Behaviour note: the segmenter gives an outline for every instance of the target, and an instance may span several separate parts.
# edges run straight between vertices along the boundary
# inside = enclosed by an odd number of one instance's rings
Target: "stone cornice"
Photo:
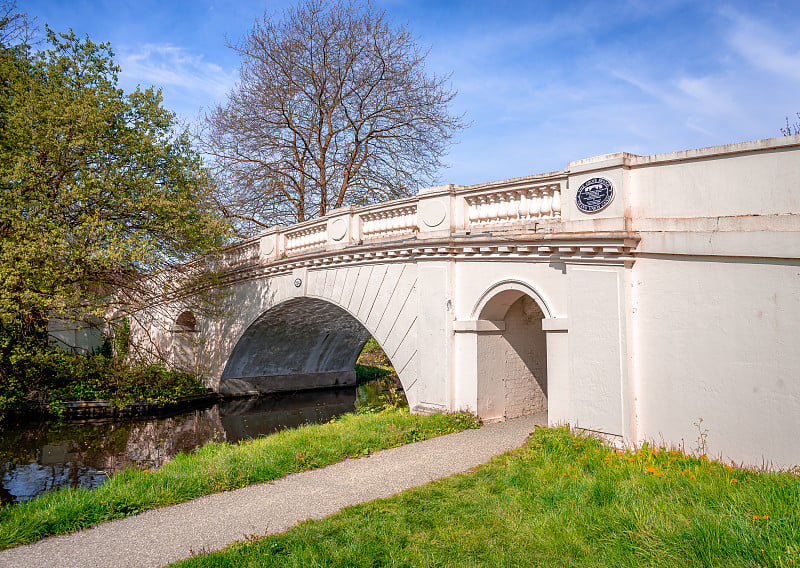
[[[332,268],[376,263],[415,262],[431,260],[488,261],[506,261],[611,264],[619,265],[633,261],[632,252],[640,239],[636,233],[619,232],[593,233],[517,233],[465,235],[458,235],[437,239],[421,239],[414,237],[388,242],[354,245],[338,250],[321,250],[264,263],[254,259],[230,270],[224,277],[226,284],[291,273],[295,269]]]

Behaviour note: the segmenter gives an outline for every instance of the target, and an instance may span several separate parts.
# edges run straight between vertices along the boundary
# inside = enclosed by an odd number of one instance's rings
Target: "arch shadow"
[[[329,301],[313,297],[303,296],[286,300],[272,307],[258,317],[244,332],[232,350],[220,378],[219,391],[223,396],[239,396],[291,391],[299,391],[340,386],[351,386],[356,384],[355,364],[364,346],[372,334],[358,319],[345,309]]]

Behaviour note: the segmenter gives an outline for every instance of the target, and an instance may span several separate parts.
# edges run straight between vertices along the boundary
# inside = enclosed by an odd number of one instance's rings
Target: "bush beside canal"
[[[183,371],[169,370],[159,363],[130,366],[116,358],[98,354],[86,356],[73,354],[57,350],[43,350],[37,353],[29,354],[14,363],[15,372],[0,380],[0,420],[4,414],[43,411],[57,415],[63,412],[63,404],[72,401],[101,400],[110,401],[115,407],[124,407],[143,401],[155,404],[170,404],[183,397],[205,393],[207,389],[199,378]]]
[[[0,549],[31,542],[50,535],[68,533],[105,521],[135,514],[149,509],[186,501],[200,496],[276,479],[291,473],[325,466],[347,458],[367,455],[376,451],[477,426],[476,420],[470,414],[438,414],[427,416],[411,415],[407,409],[389,408],[379,412],[345,415],[326,424],[305,426],[234,445],[226,443],[210,443],[192,453],[180,454],[163,467],[152,472],[130,469],[112,478],[97,489],[62,489],[23,504],[6,506],[0,509]]]

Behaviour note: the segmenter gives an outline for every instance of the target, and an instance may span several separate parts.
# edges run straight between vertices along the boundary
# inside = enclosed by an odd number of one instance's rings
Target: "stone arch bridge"
[[[800,280],[800,136],[644,157],[621,153],[572,162],[563,171],[465,187],[452,185],[429,188],[412,197],[360,208],[341,208],[324,217],[289,227],[272,228],[225,251],[231,317],[204,321],[173,305],[166,320],[152,320],[147,331],[153,340],[204,370],[210,385],[225,395],[313,388],[354,383],[354,363],[366,340],[373,335],[393,362],[414,412],[470,410],[489,420],[546,410],[549,421],[595,431],[621,443],[657,439],[690,447],[698,435],[694,423],[702,416],[712,450],[738,461],[792,465],[800,463],[797,422],[800,411]],[[196,330],[203,341],[189,341]]]

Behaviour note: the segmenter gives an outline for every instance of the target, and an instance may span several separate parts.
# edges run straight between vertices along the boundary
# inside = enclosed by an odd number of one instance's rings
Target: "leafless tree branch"
[[[281,19],[264,16],[241,41],[228,45],[242,57],[239,83],[230,93],[227,103],[210,109],[198,134],[199,142],[220,182],[218,206],[236,225],[240,235],[251,235],[268,226],[298,222],[327,214],[331,209],[347,205],[362,205],[413,194],[415,190],[433,181],[454,134],[464,127],[463,117],[450,114],[449,106],[456,94],[449,86],[450,78],[425,73],[426,51],[420,50],[406,26],[396,26],[370,4],[355,0],[303,0],[294,8],[287,10]]]

